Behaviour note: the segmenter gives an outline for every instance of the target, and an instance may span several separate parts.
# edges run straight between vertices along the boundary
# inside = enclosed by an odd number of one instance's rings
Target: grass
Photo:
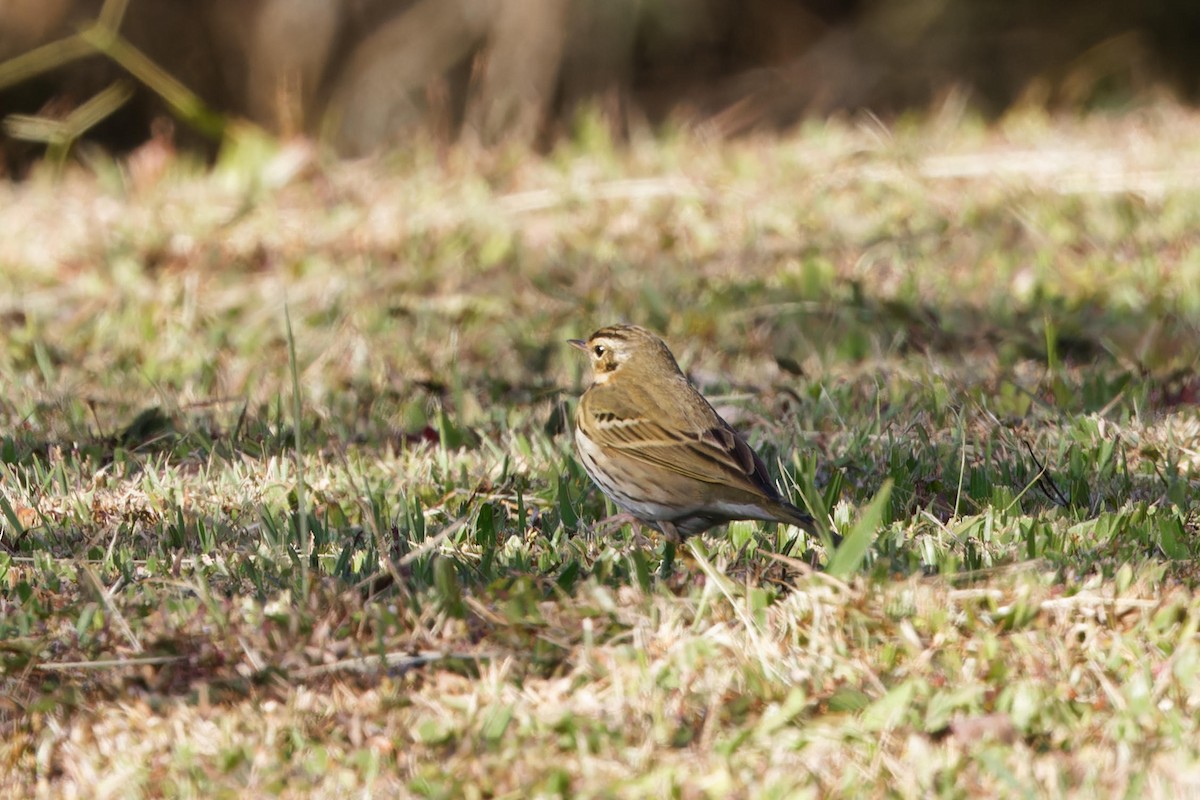
[[[613,147],[592,121],[545,158],[514,150],[485,154],[421,144],[372,163],[328,164],[306,150],[236,134],[211,173],[180,160],[156,185],[134,185],[108,160],[1,188],[0,256],[0,788],[7,795],[740,797],[1193,794],[1200,792],[1200,602],[1195,598],[1199,486],[1200,186],[1192,113],[1151,106],[1124,117],[1058,121],[1022,111],[989,128],[958,116],[894,125],[815,124],[786,138],[720,143],[682,132]],[[709,398],[759,447],[787,493],[829,519],[851,547],[833,554],[795,530],[739,522],[675,551],[624,530],[600,537],[592,525],[611,511],[571,455],[568,419],[584,376],[565,339],[622,319],[659,329]]]

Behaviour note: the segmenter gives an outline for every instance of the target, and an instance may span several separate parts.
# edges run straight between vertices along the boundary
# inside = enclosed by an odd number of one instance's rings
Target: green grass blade
[[[834,577],[843,578],[855,573],[862,564],[882,521],[884,512],[890,500],[892,481],[885,481],[876,495],[862,511],[857,521],[830,558],[826,572]]]

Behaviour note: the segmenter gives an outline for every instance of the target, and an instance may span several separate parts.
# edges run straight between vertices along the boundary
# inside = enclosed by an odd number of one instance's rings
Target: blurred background
[[[1067,111],[1118,110],[1164,95],[1193,102],[1200,87],[1200,3],[1189,0],[1035,2],[1031,0],[118,0],[0,0],[0,109],[4,173],[18,176],[49,147],[90,140],[120,153],[158,136],[212,151],[229,119],[246,118],[277,134],[316,136],[343,155],[364,155],[399,143],[419,129],[449,142],[466,138],[486,144],[512,139],[542,146],[556,139],[581,106],[598,107],[619,136],[637,125],[704,123],[719,136],[786,128],[809,116],[866,109],[885,118],[953,101],[994,116],[1019,103]]]

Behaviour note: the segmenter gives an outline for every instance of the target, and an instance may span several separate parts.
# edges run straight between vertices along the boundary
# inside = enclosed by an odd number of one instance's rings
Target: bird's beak
[[[585,340],[577,339],[570,339],[566,341],[572,346],[582,351],[586,352],[587,348],[587,343]]]

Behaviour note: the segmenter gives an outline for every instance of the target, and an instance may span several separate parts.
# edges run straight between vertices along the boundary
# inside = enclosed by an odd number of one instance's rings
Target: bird
[[[601,491],[632,518],[676,541],[737,519],[787,523],[814,532],[812,517],[782,497],[768,475],[764,462],[683,374],[667,344],[651,331],[636,325],[613,325],[597,330],[586,339],[570,339],[567,343],[588,355],[593,380],[580,399],[575,417],[574,437],[577,454],[588,475]]]

